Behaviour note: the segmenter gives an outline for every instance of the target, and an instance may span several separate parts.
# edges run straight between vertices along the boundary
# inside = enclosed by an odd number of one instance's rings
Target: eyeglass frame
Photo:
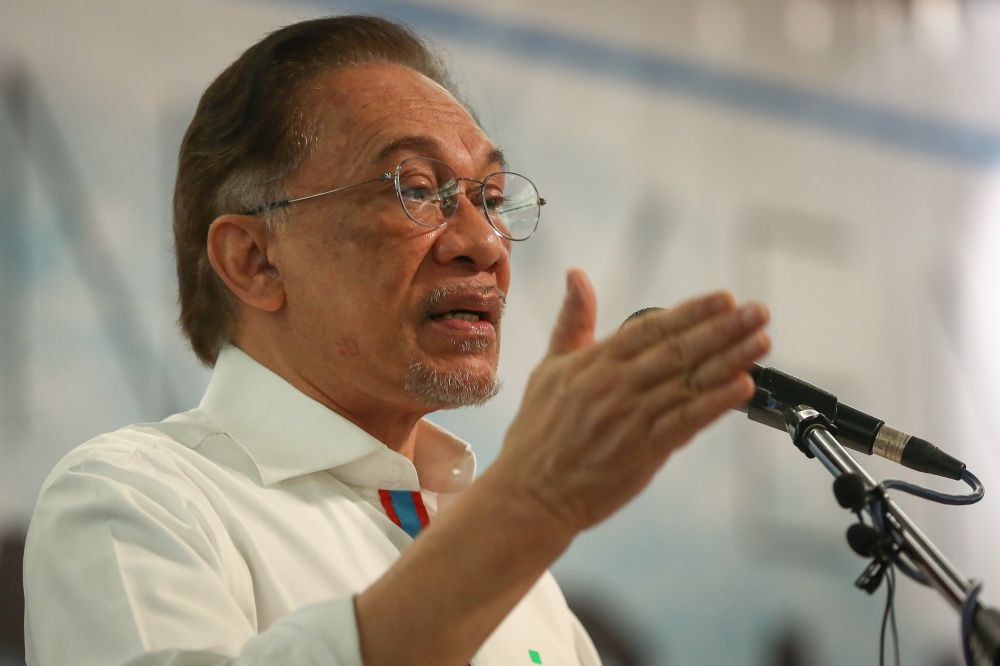
[[[441,164],[449,169],[455,176],[456,184],[463,181],[480,184],[480,207],[494,232],[503,238],[513,241],[527,241],[537,230],[540,219],[540,208],[548,202],[539,195],[537,201],[539,213],[531,232],[523,238],[514,238],[502,232],[493,220],[486,203],[486,183],[490,178],[502,174],[509,174],[517,176],[527,181],[538,196],[538,190],[533,181],[522,174],[509,171],[497,171],[486,175],[482,180],[458,176],[452,168],[442,161],[434,158],[418,155],[403,159],[396,167],[394,172],[385,172],[374,178],[365,181],[299,197],[274,201],[244,212],[245,215],[257,215],[264,212],[287,207],[293,204],[345,191],[377,182],[392,182],[400,205],[404,213],[411,221],[425,228],[439,228],[445,226],[453,215],[454,211],[446,215],[440,224],[432,225],[420,222],[411,215],[403,201],[402,189],[399,180],[402,167],[406,162],[415,159],[424,159]],[[468,198],[468,192],[462,191],[464,195]]]

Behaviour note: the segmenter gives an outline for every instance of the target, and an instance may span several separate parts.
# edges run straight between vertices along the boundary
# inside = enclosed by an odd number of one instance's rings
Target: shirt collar
[[[303,393],[235,346],[226,346],[219,354],[210,382],[199,408],[241,447],[247,452],[257,469],[264,486],[322,470],[329,470],[338,477],[338,467],[355,483],[377,485],[379,462],[395,458],[410,466],[409,460],[393,451],[353,423]],[[422,420],[418,425],[415,459],[414,481],[419,471],[420,485],[441,492],[454,492],[471,483],[475,468],[474,457],[468,444],[426,420]]]

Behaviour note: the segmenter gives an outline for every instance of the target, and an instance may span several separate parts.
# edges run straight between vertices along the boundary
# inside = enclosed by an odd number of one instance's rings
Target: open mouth
[[[484,321],[491,323],[488,314],[482,311],[466,310],[453,310],[441,314],[431,315],[430,319],[434,321],[439,321],[458,320],[473,323]]]
[[[488,326],[497,329],[501,316],[506,295],[494,286],[485,287],[467,286],[439,287],[428,298],[426,315],[430,321],[437,323],[449,323],[453,327],[471,326],[473,330],[481,331]]]

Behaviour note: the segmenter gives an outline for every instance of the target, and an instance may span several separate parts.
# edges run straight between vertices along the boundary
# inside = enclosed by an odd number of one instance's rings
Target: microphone
[[[786,424],[782,408],[806,405],[821,413],[831,424],[830,432],[843,446],[867,455],[877,455],[915,470],[954,479],[959,481],[966,465],[927,441],[886,425],[884,421],[840,402],[834,394],[775,368],[754,364],[749,370],[756,386],[755,394],[748,404],[735,408],[747,414],[749,419],[786,432]],[[662,308],[651,307],[639,310],[628,317],[625,322]]]
[[[749,371],[756,385],[755,395],[750,402],[736,409],[747,413],[749,419],[784,431],[787,427],[780,407],[806,405],[825,415],[832,425],[831,433],[843,446],[868,455],[877,455],[915,470],[959,480],[966,465],[927,441],[886,425],[884,421],[840,402],[834,394],[775,368],[754,364]]]

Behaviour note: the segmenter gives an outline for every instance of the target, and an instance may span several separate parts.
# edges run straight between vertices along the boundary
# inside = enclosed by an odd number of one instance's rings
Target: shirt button
[[[389,471],[387,477],[390,483],[397,483],[401,478],[401,469],[397,466],[392,466]]]

